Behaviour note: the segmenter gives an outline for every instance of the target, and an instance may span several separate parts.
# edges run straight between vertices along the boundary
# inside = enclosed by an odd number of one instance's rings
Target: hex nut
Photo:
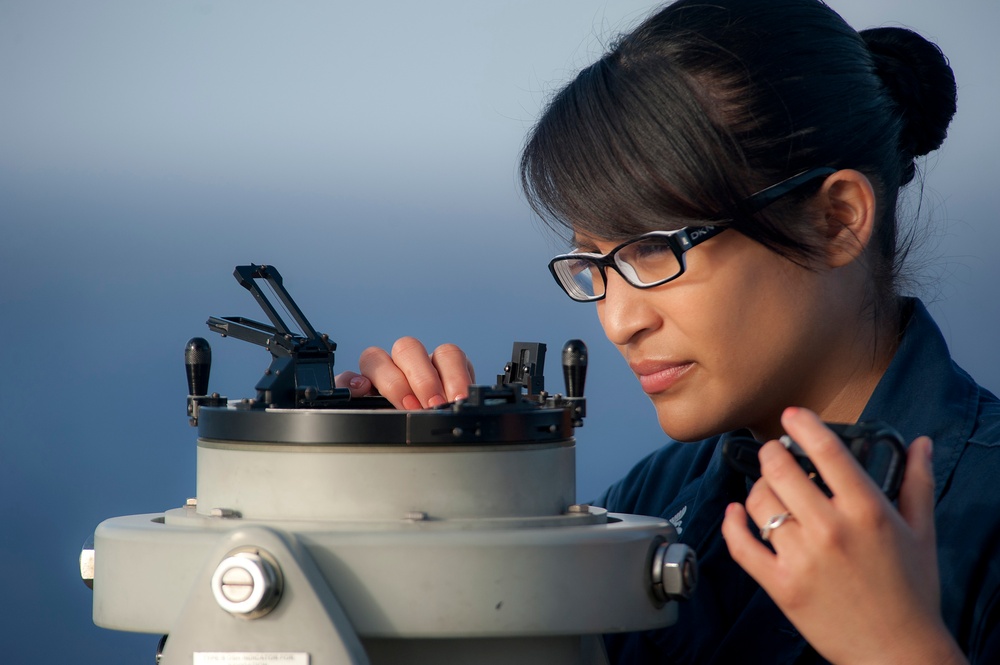
[[[693,549],[687,545],[680,543],[668,543],[664,542],[659,544],[653,558],[652,582],[654,595],[661,601],[690,599],[697,585],[698,577],[697,557]]]

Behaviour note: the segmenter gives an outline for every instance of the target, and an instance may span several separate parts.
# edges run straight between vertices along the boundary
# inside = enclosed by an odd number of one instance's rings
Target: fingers
[[[396,366],[401,370],[413,394],[417,400],[417,405],[406,408],[434,407],[449,401],[444,397],[445,390],[438,370],[423,344],[417,339],[410,337],[403,337],[396,341],[391,350],[391,357]]]
[[[335,378],[335,385],[340,388],[346,387],[350,389],[352,398],[364,396],[370,394],[373,387],[371,381],[365,376],[349,371],[338,374]]]
[[[759,530],[763,529],[765,525],[774,520],[779,520],[780,522],[774,522],[766,538],[761,533],[762,539],[772,542],[780,540],[791,530],[789,527],[795,520],[791,510],[782,502],[768,484],[767,480],[762,478],[755,483],[751,489],[745,502],[745,510]],[[787,513],[788,517],[779,517]],[[779,529],[783,532],[779,535]]]
[[[835,434],[806,409],[788,409],[782,416],[782,425],[808,455],[835,496],[829,499],[809,480],[792,455],[779,442],[769,441],[760,450],[761,478],[747,495],[745,509],[736,503],[728,507],[721,531],[733,560],[755,579],[808,641],[831,662],[858,662],[858,654],[885,654],[898,644],[899,626],[917,627],[909,632],[933,637],[941,624],[939,582],[934,538],[933,471],[930,461],[931,441],[923,436],[911,443],[897,512]],[[760,541],[746,517],[751,516],[758,527],[788,512],[794,518],[774,521],[768,535],[772,549]]]
[[[398,409],[418,409],[421,405],[410,387],[405,375],[384,350],[376,347],[371,347],[363,351],[359,359],[359,367],[362,374],[369,378],[372,384],[377,388],[381,395],[387,399]]]
[[[362,352],[359,362],[361,374],[370,379],[372,385],[397,408],[411,410],[436,406],[467,396],[469,385],[474,382],[474,372],[471,364],[463,351],[455,345],[448,344],[438,347],[433,354],[428,354],[423,344],[415,338],[403,337],[394,344],[390,354],[380,348],[372,347]]]
[[[761,479],[751,490],[746,501],[746,511],[759,527],[775,516],[789,511],[801,524],[791,528],[782,524],[780,534],[776,528],[770,537],[776,548],[792,531],[812,538],[817,532],[844,522],[837,515],[845,510],[854,521],[875,528],[894,515],[901,516],[921,542],[934,543],[934,484],[930,438],[921,437],[914,441],[907,454],[907,466],[900,494],[898,513],[839,438],[822,423],[816,415],[807,409],[789,408],[782,414],[782,424],[811,460],[834,495],[831,502],[812,482],[789,451],[780,442],[770,441],[759,452]]]
[[[755,520],[759,517],[766,519],[777,512],[782,512],[785,505],[795,505],[797,511],[823,513],[829,510],[828,499],[809,477],[789,451],[779,441],[770,441],[763,446],[758,454],[762,478],[766,481],[761,487],[766,487],[775,495],[778,505],[769,508],[781,508],[766,515],[757,515],[748,501],[748,508]],[[836,436],[824,428],[825,433],[831,436]],[[751,492],[760,491],[756,484]]]
[[[468,396],[468,386],[474,383],[474,370],[465,353],[457,346],[453,344],[447,344],[437,347],[431,357],[431,361],[437,372],[444,391],[445,401],[454,401]],[[427,406],[434,406],[432,403]]]
[[[927,436],[916,438],[909,448],[904,478],[899,497],[899,512],[914,531],[918,539],[924,542],[934,542],[935,537],[934,516],[934,485],[933,468],[931,460],[932,442]]]
[[[763,586],[771,574],[775,556],[764,544],[760,542],[747,525],[747,512],[739,503],[733,503],[727,507],[721,531],[731,556],[736,563]]]
[[[868,501],[873,497],[881,497],[884,502],[884,496],[837,435],[830,431],[822,422],[816,414],[807,409],[791,407],[783,412],[781,420],[784,429],[801,447],[807,455],[839,502],[857,500]]]

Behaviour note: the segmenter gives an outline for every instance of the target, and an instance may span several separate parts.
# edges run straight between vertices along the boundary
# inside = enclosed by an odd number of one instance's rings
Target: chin
[[[740,427],[719,417],[719,413],[715,410],[710,408],[707,402],[699,401],[693,405],[682,405],[675,402],[670,403],[662,398],[653,397],[653,401],[660,427],[668,436],[680,442],[696,442]]]
[[[706,427],[705,418],[692,418],[678,417],[675,411],[657,408],[659,424],[662,430],[671,438],[681,442],[693,442],[701,440],[718,433],[710,427]]]

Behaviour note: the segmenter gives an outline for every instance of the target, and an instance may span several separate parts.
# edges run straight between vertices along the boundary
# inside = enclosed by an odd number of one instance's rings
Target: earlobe
[[[822,205],[823,214],[821,222],[827,249],[827,263],[831,268],[846,266],[863,254],[873,236],[876,217],[876,202],[873,188],[868,178],[860,172],[852,169],[843,169],[829,176],[824,183],[818,195]]]

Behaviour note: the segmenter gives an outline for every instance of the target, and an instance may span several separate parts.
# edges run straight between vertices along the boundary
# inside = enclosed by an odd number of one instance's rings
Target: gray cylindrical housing
[[[425,513],[430,520],[448,519],[534,517],[562,514],[575,499],[575,448],[571,439],[556,443],[524,445],[439,447],[316,445],[292,446],[198,440],[197,475],[198,513],[209,515],[214,508],[228,508],[245,518],[264,520],[312,520],[345,521],[398,520],[412,513]]]

